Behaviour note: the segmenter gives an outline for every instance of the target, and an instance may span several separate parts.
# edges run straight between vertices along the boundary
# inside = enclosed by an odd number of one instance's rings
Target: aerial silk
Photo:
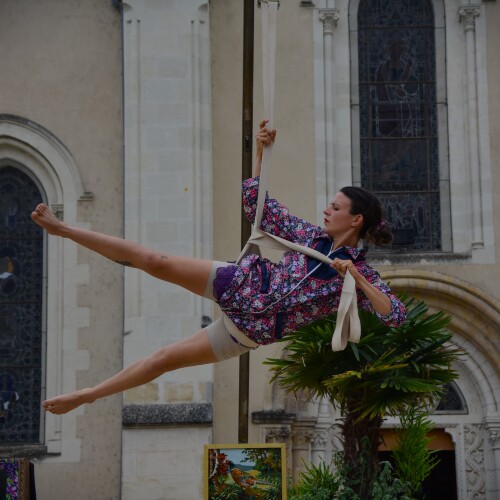
[[[330,265],[333,261],[323,254],[311,248],[299,245],[274,235],[267,233],[260,228],[269,182],[270,162],[273,148],[272,144],[263,149],[263,154],[255,221],[250,236],[237,261],[238,263],[246,256],[253,253],[259,253],[259,247],[265,247],[285,251],[297,251],[326,264]],[[276,21],[279,1],[261,0],[262,40],[263,82],[264,109],[269,129],[273,128],[275,88]],[[336,351],[343,350],[349,341],[357,343],[360,339],[361,329],[357,306],[357,301],[354,278],[347,269],[344,279],[340,301],[337,313],[336,327],[332,339],[332,349]]]

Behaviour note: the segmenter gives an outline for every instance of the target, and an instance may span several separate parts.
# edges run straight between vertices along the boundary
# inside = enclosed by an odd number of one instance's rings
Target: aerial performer
[[[42,405],[45,410],[55,414],[63,414],[83,404],[145,384],[165,373],[181,368],[218,362],[240,355],[261,345],[270,344],[307,324],[330,315],[338,309],[346,270],[355,281],[357,305],[378,316],[383,323],[397,327],[407,318],[404,306],[365,259],[366,249],[361,247],[360,242],[381,246],[392,242],[392,234],[384,219],[380,202],[371,192],[359,187],[343,187],[324,210],[323,228],[290,214],[286,207],[273,198],[266,197],[260,227],[263,231],[317,251],[331,259],[331,265],[294,250],[285,251],[277,264],[256,254],[247,255],[235,264],[166,254],[123,239],[68,225],[57,219],[45,204],[39,204],[32,213],[32,219],[51,235],[69,239],[121,265],[139,269],[157,278],[180,286],[191,292],[216,302],[222,311],[222,317],[190,337],[163,347],[148,356],[133,363],[98,385],[48,399]],[[248,219],[253,223],[255,218],[263,151],[274,143],[277,131],[268,127],[267,121],[262,121],[256,136],[256,156],[251,177],[243,182],[243,205]]]

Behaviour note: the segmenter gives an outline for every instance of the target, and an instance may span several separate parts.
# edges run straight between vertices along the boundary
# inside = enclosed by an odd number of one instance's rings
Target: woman
[[[359,303],[364,308],[378,315],[383,322],[396,326],[405,320],[405,308],[364,259],[365,250],[357,249],[360,238],[378,245],[389,243],[392,237],[382,218],[380,203],[371,193],[360,188],[348,187],[341,190],[324,211],[324,225],[322,229],[289,214],[287,209],[275,200],[267,199],[261,226],[264,230],[306,246],[310,246],[329,256],[334,261],[331,267],[297,252],[286,252],[278,264],[254,255],[245,257],[239,265],[162,254],[126,240],[66,225],[59,221],[44,204],[38,204],[31,218],[50,234],[70,239],[120,264],[140,269],[159,279],[179,285],[194,293],[215,300],[225,313],[222,318],[188,338],[164,347],[145,358],[137,361],[98,385],[46,400],[43,404],[44,409],[55,414],[65,413],[85,403],[147,383],[166,372],[189,366],[211,363],[239,355],[260,345],[270,343],[298,327],[330,314],[338,307],[344,274],[347,268],[356,282]],[[263,148],[274,142],[277,131],[267,129],[267,122],[263,121],[256,136],[257,152],[252,178],[245,181],[243,186],[245,210],[250,220],[254,219]]]

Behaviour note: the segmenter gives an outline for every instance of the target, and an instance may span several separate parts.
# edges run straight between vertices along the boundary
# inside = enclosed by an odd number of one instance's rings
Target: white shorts
[[[226,360],[240,355],[258,347],[258,344],[247,338],[228,317],[224,315],[205,328],[208,334],[209,341],[212,349],[218,361]],[[226,262],[214,261],[209,277],[204,295],[204,297],[215,301],[213,290],[213,281],[216,277],[217,269],[231,265],[235,265]]]

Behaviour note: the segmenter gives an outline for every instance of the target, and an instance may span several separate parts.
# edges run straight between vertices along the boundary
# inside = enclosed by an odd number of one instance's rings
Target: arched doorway
[[[427,449],[432,451],[437,460],[437,464],[423,483],[420,494],[428,500],[454,500],[458,499],[457,482],[457,465],[455,446],[452,436],[443,427],[436,427],[427,434],[429,441]],[[446,386],[442,397],[430,415],[431,420],[434,415],[467,415],[467,409],[464,397],[456,384],[452,382]],[[383,442],[378,450],[381,461],[385,460],[394,463],[392,450],[397,449],[399,428],[386,428],[382,430]]]

